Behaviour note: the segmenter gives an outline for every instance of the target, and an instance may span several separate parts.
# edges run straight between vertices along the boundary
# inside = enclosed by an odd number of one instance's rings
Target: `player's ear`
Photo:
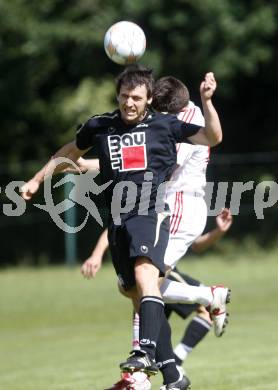
[[[153,98],[152,97],[148,99],[147,102],[148,105],[151,105]]]

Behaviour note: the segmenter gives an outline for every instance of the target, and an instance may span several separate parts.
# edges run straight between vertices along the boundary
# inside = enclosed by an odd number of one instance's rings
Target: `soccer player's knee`
[[[135,277],[137,289],[140,297],[148,295],[160,296],[159,283],[159,270],[155,266],[150,260],[149,258],[145,257],[140,257],[136,260],[135,267]]]
[[[150,279],[154,280],[156,284],[158,284],[159,272],[159,271],[150,260],[146,257],[141,257],[136,260],[135,267],[135,276],[136,282],[140,283],[146,280],[146,279]]]

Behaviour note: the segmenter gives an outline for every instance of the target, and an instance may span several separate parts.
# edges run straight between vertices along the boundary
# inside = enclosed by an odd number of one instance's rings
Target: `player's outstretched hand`
[[[232,225],[233,219],[231,212],[228,208],[224,208],[221,212],[216,218],[217,227],[221,230],[220,231],[225,233],[226,232],[230,229],[231,225]]]
[[[81,272],[83,276],[87,279],[94,278],[101,267],[102,261],[102,259],[98,257],[94,256],[90,256],[83,264],[81,267]]]
[[[21,192],[21,196],[26,200],[30,200],[34,194],[38,191],[40,184],[37,180],[33,179],[31,179],[21,187],[20,192]]]
[[[216,89],[217,85],[213,72],[209,72],[207,73],[206,73],[205,77],[200,86],[200,89],[201,97],[206,100],[211,99]]]

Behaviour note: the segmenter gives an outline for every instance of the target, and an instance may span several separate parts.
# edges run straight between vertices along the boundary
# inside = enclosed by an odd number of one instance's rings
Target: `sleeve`
[[[189,123],[186,123],[178,119],[174,116],[171,118],[171,122],[170,126],[174,136],[177,143],[184,142],[191,143],[188,139],[188,137],[195,135],[200,129],[202,126]]]
[[[185,111],[182,111],[177,115],[178,119],[182,120],[184,122],[194,124],[203,127],[205,126],[205,122],[201,109],[191,101],[190,101]]]
[[[78,149],[83,150],[87,149],[91,147],[95,144],[95,138],[96,134],[100,131],[99,117],[93,117],[83,124],[78,126],[76,134],[76,145]]]
[[[194,110],[192,118],[190,122],[192,124],[198,125],[202,127],[206,126],[205,125],[205,121],[201,110],[198,106],[194,106]]]

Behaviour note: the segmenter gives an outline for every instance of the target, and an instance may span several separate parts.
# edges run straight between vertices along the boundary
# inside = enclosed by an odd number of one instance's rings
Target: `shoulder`
[[[178,119],[186,123],[189,123],[203,127],[204,127],[205,124],[203,115],[201,109],[191,101],[190,101],[187,107],[182,111],[178,114]]]
[[[116,121],[119,119],[120,115],[118,110],[116,110],[112,112],[108,112],[100,115],[95,115],[91,117],[86,121],[84,125],[87,127],[91,128],[98,127],[103,127],[108,126],[115,121]]]
[[[176,115],[171,114],[167,113],[163,113],[156,112],[149,114],[149,118],[151,121],[158,122],[168,123],[177,122],[178,120],[176,116]]]

